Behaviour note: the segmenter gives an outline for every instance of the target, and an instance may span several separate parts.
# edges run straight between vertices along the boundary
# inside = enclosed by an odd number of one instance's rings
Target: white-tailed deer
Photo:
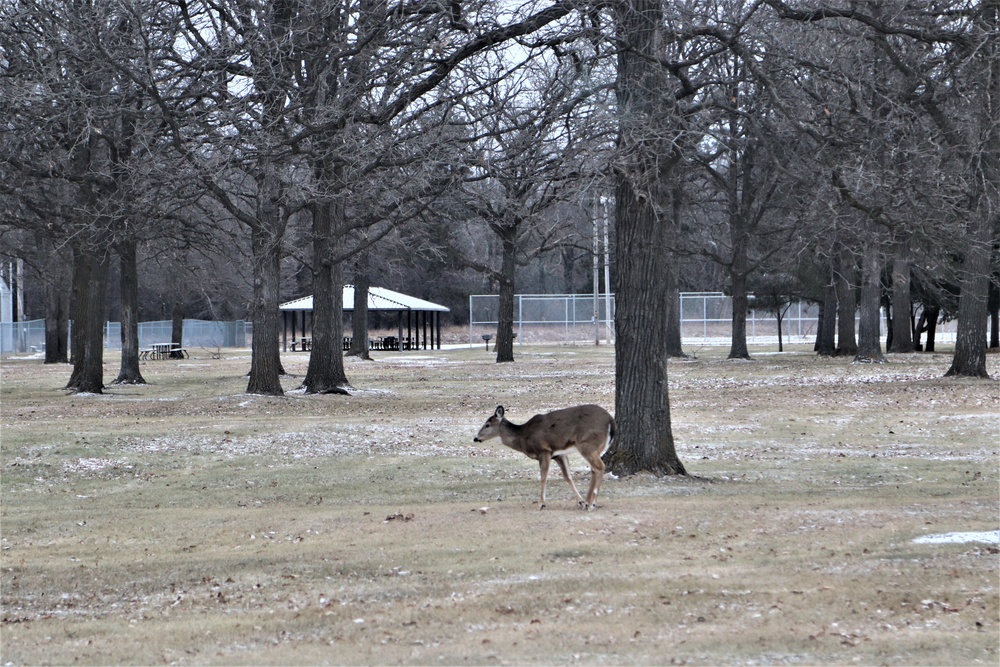
[[[540,509],[544,508],[546,501],[545,488],[550,461],[554,458],[577,498],[580,507],[593,511],[606,467],[601,458],[610,446],[615,434],[615,420],[607,411],[596,405],[583,405],[534,416],[524,424],[514,424],[504,417],[504,408],[499,405],[474,438],[474,442],[482,442],[498,436],[504,445],[540,462],[541,486]],[[576,449],[590,464],[592,475],[586,501],[579,493],[571,477],[565,457],[571,449]]]

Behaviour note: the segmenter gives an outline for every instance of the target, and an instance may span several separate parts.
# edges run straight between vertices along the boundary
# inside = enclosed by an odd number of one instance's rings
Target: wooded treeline
[[[514,4],[475,0],[10,0],[0,8],[0,218],[4,256],[23,258],[33,272],[32,310],[42,304],[51,335],[46,361],[65,361],[65,322],[74,321],[72,390],[101,392],[101,326],[112,306],[124,325],[120,382],[141,382],[136,324],[141,319],[187,316],[253,319],[254,335],[248,393],[281,394],[278,302],[308,293],[315,294],[313,349],[304,386],[311,392],[335,392],[348,385],[342,359],[341,285],[375,283],[451,305],[461,318],[470,292],[500,292],[497,361],[513,361],[512,309],[514,291],[592,290],[594,220],[611,197],[611,288],[616,294],[617,416],[621,433],[611,469],[684,472],[673,453],[665,359],[681,354],[677,293],[681,289],[725,289],[734,299],[732,358],[747,358],[745,317],[752,300],[777,312],[794,297],[822,304],[818,352],[863,361],[884,361],[878,325],[881,308],[892,315],[888,352],[911,352],[941,317],[959,318],[953,374],[985,377],[988,319],[997,346],[997,256],[1000,234],[1000,1],[760,0],[531,0]]]

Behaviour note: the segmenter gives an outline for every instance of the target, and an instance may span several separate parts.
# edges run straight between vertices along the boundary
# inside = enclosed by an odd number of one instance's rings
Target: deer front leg
[[[554,457],[562,472],[564,478],[568,483],[573,491],[578,501],[578,506],[582,508],[586,506],[583,498],[580,494],[571,477],[565,455],[560,455]]]
[[[539,454],[538,458],[540,467],[541,487],[541,494],[539,504],[539,510],[544,509],[546,505],[546,497],[545,490],[551,455],[547,451]]]

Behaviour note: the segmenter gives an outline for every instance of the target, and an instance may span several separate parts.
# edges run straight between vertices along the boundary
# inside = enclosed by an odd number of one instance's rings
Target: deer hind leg
[[[539,510],[546,508],[546,495],[545,491],[546,487],[546,483],[550,462],[550,455],[547,453],[541,453],[538,458],[540,467],[541,487],[541,494],[539,504]]]
[[[605,469],[605,465],[602,459],[600,450],[596,450],[585,456],[591,467],[592,475],[585,505],[588,510],[593,510],[596,506],[596,499],[602,483]]]
[[[562,472],[564,478],[568,483],[573,491],[578,501],[578,505],[582,508],[586,506],[583,498],[580,494],[571,477],[565,455],[561,454],[554,457]]]

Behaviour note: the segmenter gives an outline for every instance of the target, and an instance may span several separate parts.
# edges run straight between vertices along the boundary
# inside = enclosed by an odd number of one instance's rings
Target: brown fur
[[[504,445],[540,462],[541,484],[540,509],[546,506],[545,488],[550,461],[554,458],[577,498],[580,507],[593,510],[602,481],[605,467],[601,457],[613,440],[615,433],[615,420],[606,410],[596,405],[583,405],[536,415],[522,425],[514,424],[506,419],[504,408],[500,405],[474,438],[474,442],[482,442],[498,436]],[[565,458],[571,449],[576,449],[590,464],[592,475],[586,501],[579,493],[571,477]]]

